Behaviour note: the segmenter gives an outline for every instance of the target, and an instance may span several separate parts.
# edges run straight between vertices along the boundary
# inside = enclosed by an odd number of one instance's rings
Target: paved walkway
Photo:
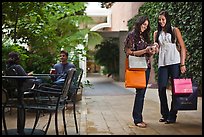
[[[79,126],[80,135],[202,135],[202,97],[198,97],[198,110],[190,111],[179,111],[176,123],[167,125],[163,123],[157,122],[160,118],[159,107],[159,100],[157,90],[158,89],[148,88],[146,94],[143,114],[144,120],[148,125],[147,128],[139,128],[135,126],[132,120],[132,110],[134,99],[134,89],[128,89],[124,88],[124,82],[116,82],[106,76],[92,75],[85,78],[93,84],[93,87],[85,87],[85,90],[83,92],[82,100],[77,102],[77,114]],[[66,112],[66,116],[68,120],[68,135],[77,135],[75,131],[73,116],[72,110],[71,112],[68,107]],[[16,126],[15,113],[10,114],[12,115],[7,115],[8,127],[11,128]],[[26,127],[27,127],[33,124],[33,114],[28,112],[27,116]],[[55,134],[54,125],[54,119],[53,119],[49,129],[48,134],[49,135]],[[42,128],[46,120],[46,114],[38,126],[38,128]],[[63,134],[63,127],[60,123],[60,134]],[[168,91],[168,99],[170,96],[170,91]],[[59,121],[63,121],[62,120],[61,116]]]
[[[144,120],[148,125],[146,129],[142,129],[135,126],[132,120],[132,110],[134,99],[134,89],[128,89],[124,88],[124,82],[114,82],[111,78],[103,77],[96,75],[91,76],[86,78],[94,85],[92,89],[90,88],[86,88],[83,94],[81,115],[80,134],[91,135],[139,135],[202,135],[202,99],[200,96],[198,99],[198,111],[179,111],[177,119],[177,123],[167,125],[163,123],[157,122],[160,118],[159,101],[157,89],[148,88],[146,94],[143,114]],[[168,98],[170,98],[170,91],[168,91]]]

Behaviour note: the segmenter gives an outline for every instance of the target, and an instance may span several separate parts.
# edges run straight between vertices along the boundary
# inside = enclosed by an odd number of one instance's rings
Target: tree
[[[100,66],[104,66],[107,71],[106,73],[111,74],[118,76],[119,72],[119,66],[118,68],[119,64],[118,65],[119,61],[119,54],[118,39],[117,39],[111,38],[113,39],[109,39],[104,41],[100,44],[96,45],[95,50],[96,48],[96,52],[94,57],[97,64],[102,65]]]
[[[107,8],[108,9],[112,7],[114,3],[115,2],[101,2],[101,7],[103,8]]]
[[[4,38],[7,37],[16,43],[17,41],[20,43],[26,43],[29,47],[29,51],[27,55],[29,56],[26,61],[28,71],[33,71],[33,70],[37,73],[47,73],[52,65],[57,62],[58,58],[59,51],[63,48],[69,52],[73,52],[77,54],[83,54],[83,51],[79,49],[76,49],[77,45],[81,44],[85,46],[85,51],[88,45],[92,40],[89,39],[87,43],[85,36],[88,35],[94,36],[94,37],[99,40],[94,42],[100,43],[101,37],[95,32],[91,32],[89,28],[86,28],[87,24],[93,21],[90,17],[86,16],[84,12],[86,8],[86,2],[3,2],[2,17],[2,28],[4,31]],[[15,18],[13,18],[13,13],[15,13]],[[72,61],[72,57],[69,57],[70,61]],[[3,47],[4,49],[4,42]]]

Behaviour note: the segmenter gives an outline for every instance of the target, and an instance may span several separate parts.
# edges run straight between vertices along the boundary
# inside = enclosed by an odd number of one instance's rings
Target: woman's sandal
[[[143,122],[135,124],[137,126],[141,128],[146,128],[147,126],[147,124]]]
[[[141,123],[144,123],[146,125],[148,124],[144,122]]]

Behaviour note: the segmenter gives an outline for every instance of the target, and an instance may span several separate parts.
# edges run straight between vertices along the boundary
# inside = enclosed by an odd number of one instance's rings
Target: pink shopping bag
[[[185,94],[189,94],[193,93],[192,86],[192,82],[190,78],[182,78],[178,79],[173,79],[173,91],[175,95]]]

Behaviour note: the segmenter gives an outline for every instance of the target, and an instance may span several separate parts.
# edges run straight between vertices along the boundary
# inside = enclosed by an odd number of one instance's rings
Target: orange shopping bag
[[[128,60],[126,57],[126,61],[125,76],[125,87],[128,88],[145,88],[146,86],[146,77],[145,70],[129,70],[128,67]]]

